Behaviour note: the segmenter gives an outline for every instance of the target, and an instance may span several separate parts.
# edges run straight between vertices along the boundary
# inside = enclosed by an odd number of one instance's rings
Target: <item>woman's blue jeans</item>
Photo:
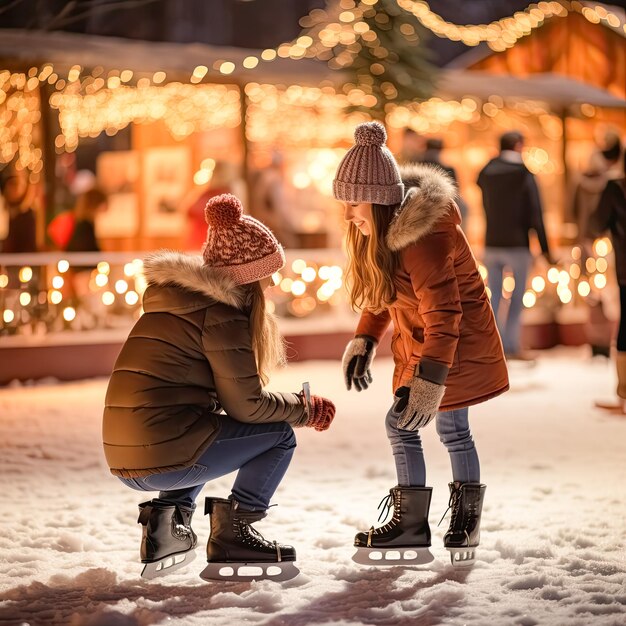
[[[480,482],[480,468],[478,455],[470,432],[467,408],[438,412],[435,419],[435,426],[440,439],[447,449],[450,456],[453,480],[461,482]],[[426,486],[426,470],[422,443],[419,431],[410,431],[399,429],[397,423],[401,413],[394,411],[396,401],[386,416],[386,431],[391,445],[396,467],[399,486]]]
[[[239,470],[232,489],[232,496],[245,510],[266,510],[274,493],[286,472],[296,447],[296,439],[292,428],[287,422],[252,424],[239,422],[225,415],[220,415],[221,428],[217,437],[204,452],[194,465],[184,469],[137,478],[119,478],[123,483],[138,491],[159,491],[159,500],[191,507],[206,482]]]

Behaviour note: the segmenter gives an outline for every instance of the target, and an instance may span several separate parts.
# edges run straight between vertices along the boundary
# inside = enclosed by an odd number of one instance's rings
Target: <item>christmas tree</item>
[[[425,43],[428,33],[413,14],[399,7],[396,0],[341,0],[323,11],[314,12],[300,23],[320,42],[309,51],[319,59],[326,60],[332,69],[340,70],[348,77],[344,87],[345,94],[358,89],[365,95],[355,108],[365,110],[374,117],[384,119],[387,104],[405,104],[429,98],[433,94],[435,79],[435,67],[430,64]]]

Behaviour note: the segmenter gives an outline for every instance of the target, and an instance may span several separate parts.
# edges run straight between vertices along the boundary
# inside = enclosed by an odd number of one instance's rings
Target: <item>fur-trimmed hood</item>
[[[457,192],[454,183],[447,173],[435,166],[423,164],[412,164],[400,167],[401,177],[407,191],[402,203],[390,225],[386,238],[387,246],[394,251],[399,251],[414,243],[429,233],[437,222],[451,212]],[[457,208],[455,219],[460,223],[460,215]]]
[[[149,286],[176,287],[192,294],[201,296],[196,302],[192,299],[187,298],[183,308],[189,309],[206,306],[205,297],[241,310],[245,307],[246,296],[244,288],[236,283],[227,275],[214,268],[204,265],[202,257],[186,255],[178,252],[167,250],[161,250],[148,256],[144,261],[144,273]],[[181,303],[172,303],[171,308],[180,308]],[[149,296],[144,301],[144,309],[149,302]]]

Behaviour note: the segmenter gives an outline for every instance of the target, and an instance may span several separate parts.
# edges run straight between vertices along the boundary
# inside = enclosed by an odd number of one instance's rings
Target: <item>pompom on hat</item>
[[[339,165],[333,185],[334,197],[339,200],[352,203],[368,202],[384,205],[392,205],[400,203],[404,196],[404,189],[397,163],[386,145],[387,134],[383,125],[377,122],[367,122],[357,126],[354,133],[355,144],[346,154]]]
[[[231,194],[223,194],[208,200],[205,209],[205,219],[208,225],[207,238],[202,252],[205,265],[219,269],[230,276],[237,285],[248,284],[268,277],[285,266],[285,255],[282,247],[272,232],[264,225],[253,217],[243,214],[243,208],[239,199]]]

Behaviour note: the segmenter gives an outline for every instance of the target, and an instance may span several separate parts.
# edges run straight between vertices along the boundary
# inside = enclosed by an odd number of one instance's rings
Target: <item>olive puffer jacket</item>
[[[163,250],[146,258],[144,266],[148,285],[143,298],[144,313],[134,326],[118,357],[107,390],[103,420],[103,440],[106,459],[113,474],[125,477],[137,477],[190,467],[208,447],[219,431],[222,408],[233,419],[247,423],[287,422],[294,426],[302,426],[306,420],[305,409],[296,393],[275,393],[262,390],[252,343],[246,301],[246,290],[214,269],[204,266],[201,258]]]
[[[393,320],[392,350],[395,363],[393,390],[409,384],[414,374],[447,387],[440,407],[441,411],[473,405],[503,393],[509,388],[508,374],[501,342],[484,283],[469,245],[460,226],[460,213],[454,201],[455,188],[444,172],[425,165],[414,165],[401,168],[402,179],[408,191],[402,204],[390,225],[386,239],[387,246],[399,254],[399,267],[394,279],[398,298],[388,309],[377,315],[367,311],[362,312],[356,335],[368,335],[380,340],[389,324]]]

